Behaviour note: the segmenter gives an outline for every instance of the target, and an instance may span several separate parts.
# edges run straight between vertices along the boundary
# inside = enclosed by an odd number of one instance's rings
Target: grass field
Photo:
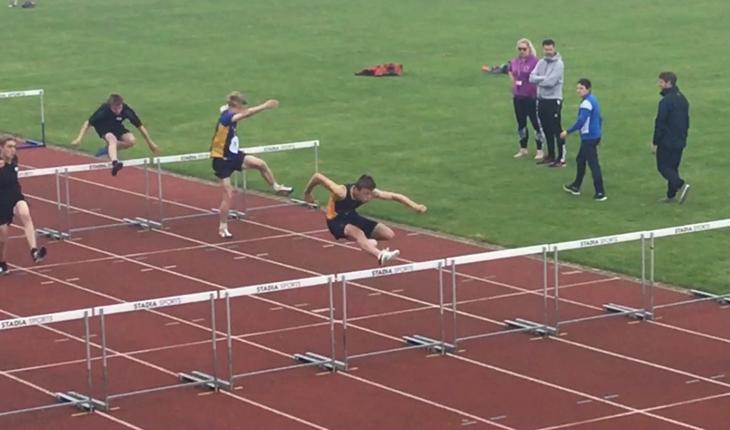
[[[271,97],[281,100],[281,108],[246,121],[240,129],[247,145],[321,139],[323,173],[343,183],[366,171],[374,175],[381,188],[401,191],[429,206],[429,213],[420,217],[392,204],[375,203],[362,212],[409,224],[510,247],[661,227],[728,217],[727,160],[728,75],[722,43],[730,34],[718,19],[730,15],[730,5],[722,1],[604,2],[538,2],[413,0],[360,2],[341,0],[194,1],[189,0],[39,0],[39,8],[30,11],[2,8],[3,76],[0,91],[39,87],[47,90],[49,141],[60,144],[70,142],[93,109],[112,91],[124,94],[167,154],[206,151],[219,107],[228,91],[240,88],[256,101]],[[564,127],[573,120],[578,101],[573,89],[577,78],[590,77],[603,109],[605,125],[601,157],[609,201],[593,203],[590,179],[580,199],[565,195],[559,187],[572,179],[577,138],[569,140],[570,163],[566,169],[537,168],[531,160],[512,160],[517,141],[507,78],[480,74],[480,64],[507,61],[519,37],[556,39],[566,64]],[[656,203],[665,190],[649,148],[658,95],[656,74],[665,69],[674,70],[691,104],[692,128],[682,171],[693,190],[684,207]],[[699,234],[660,242],[657,251],[657,278],[677,284],[729,292],[730,232]],[[638,273],[638,246],[623,246],[570,254],[573,261],[630,274]],[[267,158],[283,182],[302,188],[310,172],[308,156],[287,154]],[[375,79],[352,76],[360,68],[383,62],[403,62],[406,74],[403,78]],[[0,129],[26,127],[25,110],[0,106]],[[90,131],[81,149],[93,153],[99,144]],[[187,172],[210,179],[212,174],[205,165]],[[146,154],[143,144],[124,155],[134,157]]]

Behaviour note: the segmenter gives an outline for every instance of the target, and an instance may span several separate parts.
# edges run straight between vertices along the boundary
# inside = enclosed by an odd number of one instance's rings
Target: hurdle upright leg
[[[439,300],[440,332],[440,337],[441,355],[445,355],[447,351],[446,350],[445,317],[444,295],[443,282],[443,263],[439,261],[437,272],[438,270],[438,290]]]
[[[560,325],[559,292],[559,284],[560,286],[559,277],[560,265],[559,256],[559,252],[557,246],[554,249],[554,316],[554,321],[555,335],[559,334]]]
[[[456,265],[454,261],[452,261],[450,269],[452,292],[451,290],[452,300],[452,339],[455,351],[457,349],[458,345],[457,341],[458,337],[457,322],[457,297],[456,274]]]
[[[328,282],[329,308],[329,318],[331,357],[331,367],[333,372],[336,372],[338,367],[336,364],[336,351],[335,330],[334,307],[334,297],[333,286],[334,282],[331,277]]]
[[[89,317],[89,312],[85,310],[84,315],[84,338],[86,358],[85,359],[85,363],[87,374],[87,396],[90,400],[92,398],[93,388],[92,366],[90,334]],[[94,403],[90,401],[88,405],[90,411],[94,411]]]
[[[317,143],[314,147],[314,163],[315,173],[319,173],[319,142],[317,142]]]
[[[547,247],[543,247],[542,250],[543,276],[543,301],[544,323],[546,327],[550,326],[552,322],[550,320],[549,313],[548,290],[549,279],[548,276],[548,251]]]
[[[219,391],[220,387],[218,375],[218,366],[217,343],[216,321],[215,298],[215,294],[210,294],[210,311],[211,319],[212,355],[212,363],[213,391]]]
[[[228,386],[229,390],[232,390],[234,385],[233,354],[232,337],[232,321],[231,311],[230,296],[227,291],[225,296],[226,316],[226,336],[227,352],[228,382]]]
[[[70,192],[70,178],[69,174],[68,169],[64,169],[64,176],[63,174],[65,189],[65,199],[66,197],[64,216],[64,227],[58,227],[65,229],[59,232],[59,239],[63,239],[63,232],[70,238],[72,227],[70,208],[71,207]]]
[[[108,387],[109,383],[108,356],[106,333],[106,329],[104,309],[101,307],[100,314],[100,326],[101,332],[102,354],[102,397],[108,411],[110,409],[109,402],[109,391]]]
[[[651,315],[654,315],[655,297],[655,239],[653,231],[650,235],[650,259],[649,266],[650,264],[649,283],[650,294],[649,299],[649,310],[648,310]]]
[[[150,190],[149,167],[149,162],[146,158],[143,167],[144,176],[145,200],[145,216],[148,222],[147,227],[150,231],[152,228],[151,224],[152,218],[150,203]]]
[[[247,172],[245,168],[239,173],[241,180],[241,184],[240,191],[241,195],[239,196],[238,201],[241,205],[242,209],[239,213],[246,214],[248,210],[248,206],[247,189],[248,191],[247,182]]]
[[[349,370],[349,363],[347,345],[347,280],[343,278],[341,286],[342,285],[342,342],[343,354],[344,370]]]
[[[156,162],[158,193],[159,220],[160,228],[164,227],[164,208],[163,195],[162,174],[161,161],[157,158]]]

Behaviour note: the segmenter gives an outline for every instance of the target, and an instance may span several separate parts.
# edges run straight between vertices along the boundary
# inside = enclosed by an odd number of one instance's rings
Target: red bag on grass
[[[403,68],[402,64],[389,63],[385,64],[380,64],[364,69],[359,72],[355,73],[355,75],[360,76],[372,76],[376,77],[391,76],[401,76],[403,72]]]

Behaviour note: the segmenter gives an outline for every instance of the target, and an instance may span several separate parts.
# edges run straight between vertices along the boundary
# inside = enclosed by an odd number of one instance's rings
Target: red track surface
[[[565,325],[560,336],[538,340],[518,332],[462,342],[456,355],[432,356],[419,349],[351,360],[352,370],[329,375],[307,367],[238,379],[236,390],[212,394],[192,387],[117,399],[109,413],[81,414],[68,406],[42,412],[0,417],[0,429],[364,429],[677,429],[688,428],[727,429],[730,416],[730,313],[715,303],[704,303],[660,310],[655,321],[638,323],[621,317]],[[167,223],[164,231],[137,231],[124,226],[77,233],[71,241],[47,243],[51,255],[42,265],[32,266],[22,239],[11,240],[9,261],[17,266],[12,275],[0,279],[0,319],[312,276],[373,267],[373,261],[349,244],[333,242],[325,230],[322,213],[291,206],[254,212],[246,221],[232,223],[233,241],[219,243],[213,216]],[[210,303],[195,304],[107,317],[111,394],[175,384],[177,372],[196,370],[212,372]],[[326,285],[231,300],[234,373],[292,365],[291,354],[304,351],[330,352]],[[82,320],[0,332],[0,411],[51,404],[54,391],[87,391]],[[348,354],[358,354],[402,346],[402,335],[440,336],[437,274],[432,271],[363,280],[348,287]],[[543,321],[542,263],[527,257],[458,267],[457,326],[451,326],[453,314],[446,313],[447,336],[503,332],[503,319],[520,317]],[[115,179],[105,171],[80,174],[71,183],[72,227],[99,225],[125,217],[144,216],[144,179],[140,170],[126,169]],[[601,314],[604,302],[640,305],[639,285],[629,281],[565,266],[561,267],[561,320]],[[218,204],[218,191],[207,184],[165,175],[165,215],[198,214]],[[401,229],[393,244],[409,262],[483,251],[477,246]],[[37,227],[61,227],[55,205],[55,184],[51,178],[34,178],[23,182]],[[47,149],[21,152],[23,164],[40,167],[88,162],[86,157]],[[218,373],[225,374],[224,308],[217,303]],[[659,288],[656,297],[657,304],[686,300],[686,295]],[[98,317],[91,324],[93,357],[100,357]],[[93,361],[94,395],[101,396],[101,367],[98,359]],[[271,204],[271,199],[248,195],[249,207]],[[336,288],[336,318],[341,312],[341,294]]]

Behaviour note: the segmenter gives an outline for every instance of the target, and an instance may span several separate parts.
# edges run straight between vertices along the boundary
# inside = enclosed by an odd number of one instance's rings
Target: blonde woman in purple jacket
[[[539,62],[532,41],[522,37],[516,44],[517,54],[509,63],[509,75],[512,82],[513,104],[518,127],[519,142],[520,148],[513,158],[521,158],[528,155],[527,143],[529,138],[527,119],[529,118],[535,133],[536,153],[535,160],[543,160],[542,146],[544,139],[544,135],[537,114],[536,102],[537,98],[537,86],[529,81],[530,74]]]

